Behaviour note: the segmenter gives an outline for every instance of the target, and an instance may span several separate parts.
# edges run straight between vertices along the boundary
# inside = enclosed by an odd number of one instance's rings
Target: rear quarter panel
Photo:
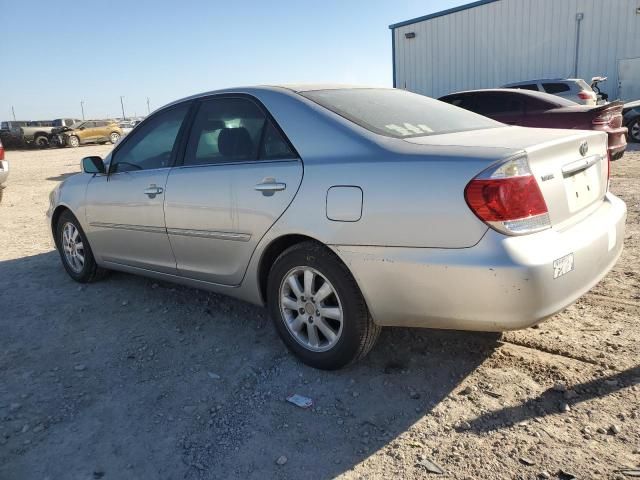
[[[475,245],[488,229],[472,212],[464,200],[464,189],[468,182],[489,164],[506,155],[501,149],[492,149],[490,154],[480,156],[470,148],[460,147],[432,148],[429,152],[414,146],[408,146],[409,151],[401,155],[390,151],[339,159],[325,158],[305,163],[304,179],[295,200],[274,228],[276,234],[292,232],[308,235],[330,245],[358,245],[451,248],[466,248]],[[358,221],[333,221],[326,216],[327,191],[333,186],[358,186],[362,191],[362,215]]]

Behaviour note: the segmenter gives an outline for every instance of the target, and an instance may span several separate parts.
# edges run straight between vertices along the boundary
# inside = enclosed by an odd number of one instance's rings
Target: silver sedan
[[[105,158],[89,157],[82,159],[83,173],[69,178],[51,193],[49,215],[52,233],[67,273],[80,283],[96,280],[112,269],[224,293],[267,307],[283,341],[302,361],[317,368],[336,369],[364,356],[373,346],[383,325],[493,331],[526,328],[566,307],[590,289],[612,268],[622,251],[627,206],[608,190],[607,134],[591,131],[533,129],[508,126],[444,103],[401,90],[328,86],[289,86],[230,89],[193,96],[165,106],[148,117]]]

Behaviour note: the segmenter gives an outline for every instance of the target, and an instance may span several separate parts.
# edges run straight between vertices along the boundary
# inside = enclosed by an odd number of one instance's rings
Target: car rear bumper
[[[620,159],[624,154],[627,145],[627,141],[626,139],[628,131],[627,127],[617,127],[619,128],[611,129],[606,131],[608,135],[608,150],[610,158],[613,161]]]
[[[525,236],[507,237],[489,229],[478,245],[470,248],[451,249],[348,246],[333,246],[334,250],[351,270],[362,291],[374,321],[381,325],[488,331],[501,331],[525,328],[535,324],[570,305],[602,279],[613,266],[621,254],[625,230],[626,204],[609,192],[596,210],[576,224],[561,231],[552,229]],[[573,254],[573,269],[554,279],[554,261]]]

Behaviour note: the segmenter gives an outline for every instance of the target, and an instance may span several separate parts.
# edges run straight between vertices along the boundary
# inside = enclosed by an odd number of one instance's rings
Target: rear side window
[[[337,89],[302,92],[301,95],[311,100],[358,125],[377,134],[398,138],[407,138],[503,126],[494,121],[434,99],[402,90],[394,89],[364,89]]]
[[[526,99],[524,99],[525,103],[526,110],[529,112],[540,111],[544,111],[552,109],[557,107],[559,105],[548,103],[540,99],[528,95]]]
[[[183,165],[207,165],[221,163],[253,161],[260,159],[280,159],[295,158],[295,155],[276,127],[270,121],[256,103],[246,98],[215,98],[203,101],[198,110],[191,131]]]
[[[445,97],[441,100],[453,105],[467,110],[475,111],[473,97],[469,95],[459,95],[457,96]]]
[[[278,130],[272,122],[269,120],[265,126],[263,137],[263,141],[261,146],[260,159],[270,160],[277,159],[289,159],[296,158],[296,156]]]
[[[488,94],[477,94],[476,99],[475,111],[483,115],[498,115],[519,114],[523,113],[524,107],[523,100],[516,94],[486,93]]]
[[[546,92],[552,94],[556,94],[570,91],[570,88],[567,84],[563,83],[559,83],[555,82],[557,83],[542,83],[543,87]]]

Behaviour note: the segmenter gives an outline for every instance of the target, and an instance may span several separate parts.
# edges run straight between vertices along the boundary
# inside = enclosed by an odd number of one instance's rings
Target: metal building
[[[482,0],[455,8],[391,25],[392,37],[394,86],[434,97],[461,90],[498,87],[507,83],[542,78],[576,77],[585,79],[588,83],[593,76],[607,76],[608,80],[602,87],[611,100],[618,98],[629,100],[640,99],[640,0]]]

